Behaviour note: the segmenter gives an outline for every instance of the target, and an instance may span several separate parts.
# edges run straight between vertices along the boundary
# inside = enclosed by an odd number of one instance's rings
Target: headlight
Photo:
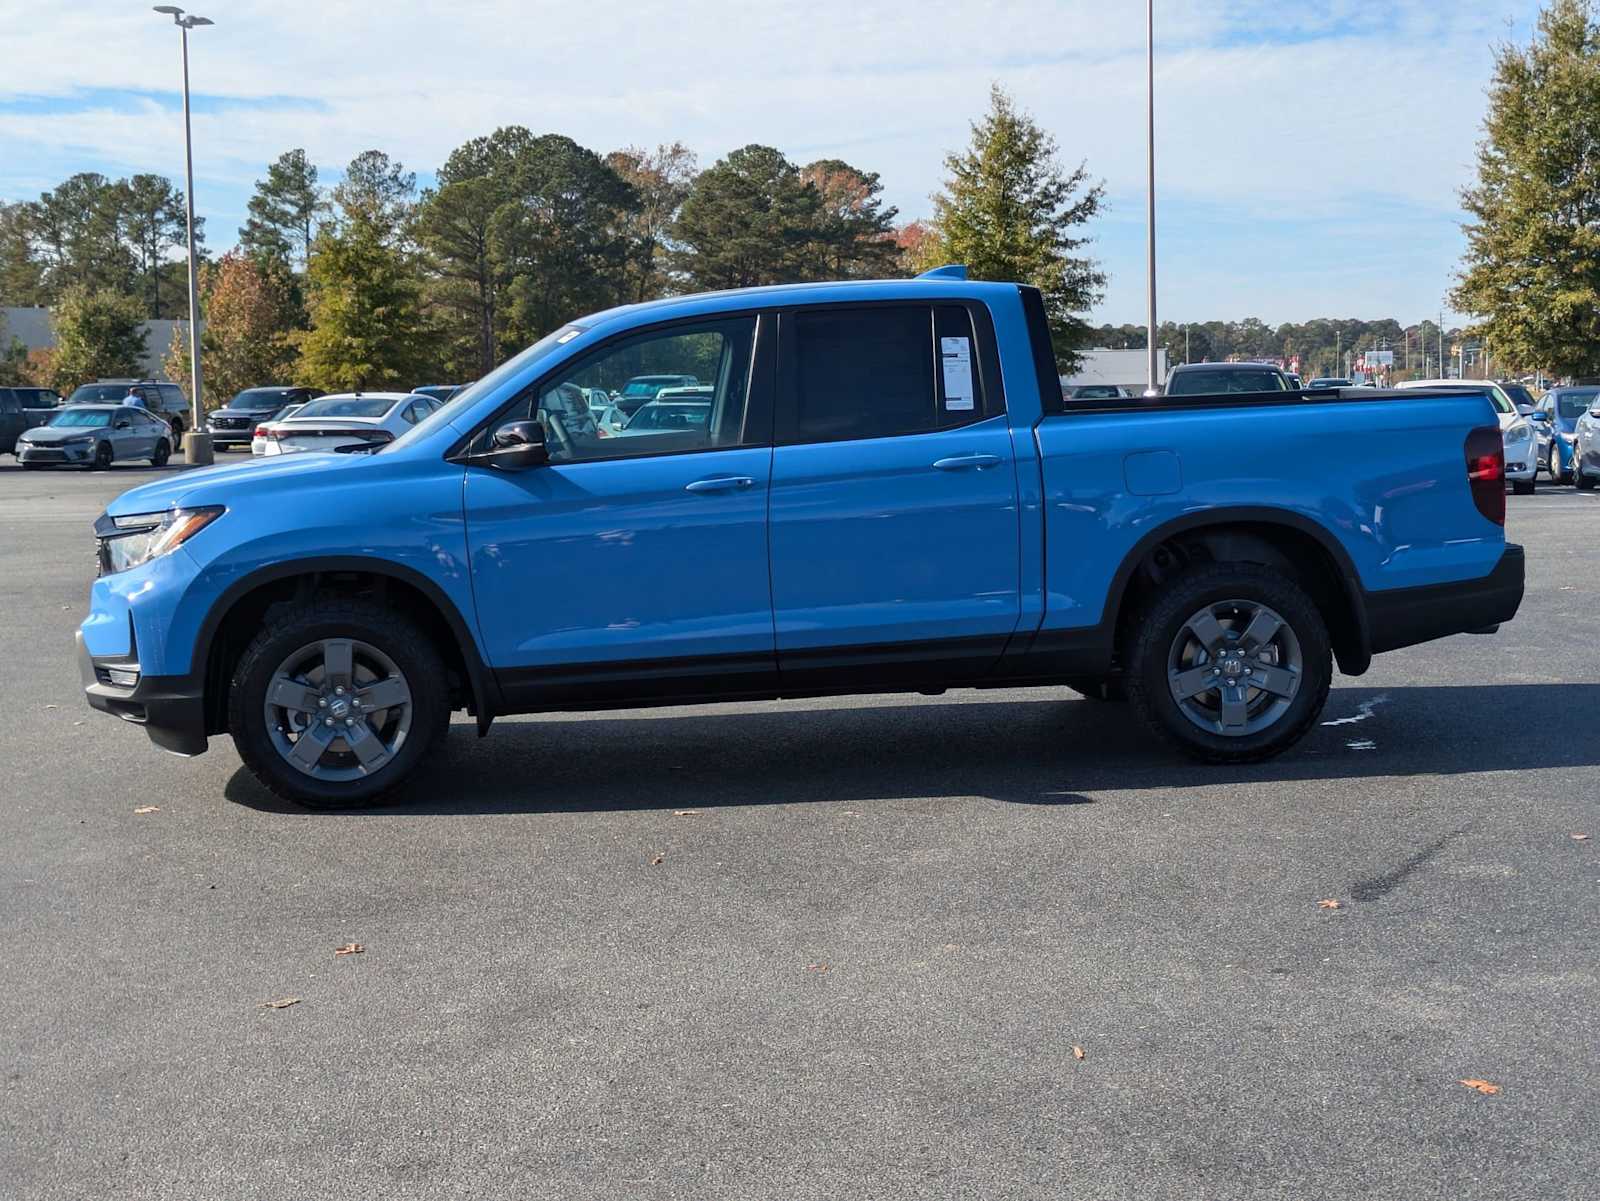
[[[1531,435],[1531,427],[1526,424],[1519,424],[1511,427],[1506,431],[1504,440],[1506,444],[1516,444],[1528,441]]]
[[[64,445],[88,443],[95,441],[96,435],[92,434],[81,434],[67,437],[61,440]]]
[[[226,511],[221,505],[185,509],[175,508],[165,512],[116,517],[100,524],[100,558],[103,574],[111,574],[128,570],[175,550]]]

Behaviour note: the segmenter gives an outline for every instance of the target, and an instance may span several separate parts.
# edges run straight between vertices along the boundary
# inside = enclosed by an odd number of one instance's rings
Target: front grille
[[[249,427],[252,423],[252,419],[248,418],[228,417],[217,417],[212,419],[212,425],[218,429],[241,430]]]
[[[57,449],[35,448],[27,448],[25,452],[30,460],[47,461],[65,461],[67,456],[65,451]]]

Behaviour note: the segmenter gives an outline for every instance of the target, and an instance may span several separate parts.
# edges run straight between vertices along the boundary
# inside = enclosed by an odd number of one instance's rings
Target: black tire
[[[1593,491],[1600,482],[1584,474],[1581,464],[1575,463],[1573,477],[1573,482],[1580,491]]]
[[[174,438],[181,438],[184,431],[184,426],[182,418],[174,415],[167,418],[168,423],[171,429]]]
[[[1269,758],[1296,744],[1317,721],[1326,703],[1332,675],[1331,646],[1326,624],[1314,601],[1294,580],[1268,567],[1243,563],[1201,565],[1174,579],[1133,623],[1124,652],[1128,668],[1124,677],[1132,707],[1157,735],[1195,759],[1216,764],[1251,762]],[[1185,716],[1169,685],[1168,654],[1191,617],[1204,606],[1230,600],[1243,600],[1267,606],[1280,615],[1298,641],[1303,662],[1301,680],[1284,712],[1270,725],[1249,735],[1230,736],[1202,730]]]
[[[1112,703],[1125,703],[1128,699],[1128,693],[1121,677],[1075,677],[1066,681],[1067,687],[1087,699]]]
[[[1536,491],[1536,482],[1533,478],[1528,480],[1516,480],[1512,481],[1512,490],[1514,495],[1533,495]]]
[[[171,456],[171,447],[166,438],[158,439],[158,441],[150,459],[152,466],[159,468],[166,465]]]
[[[105,470],[110,468],[113,462],[113,451],[110,444],[102,442],[97,445],[93,459],[90,466],[92,470]]]
[[[244,651],[234,669],[228,695],[228,728],[242,760],[261,783],[278,795],[312,809],[342,809],[374,804],[404,781],[446,733],[450,715],[443,662],[429,635],[406,616],[360,599],[321,598],[272,618]],[[294,768],[278,753],[267,728],[266,691],[279,664],[299,648],[323,638],[352,638],[368,643],[393,659],[407,679],[414,707],[411,730],[395,757],[369,776],[345,781],[321,781]]]

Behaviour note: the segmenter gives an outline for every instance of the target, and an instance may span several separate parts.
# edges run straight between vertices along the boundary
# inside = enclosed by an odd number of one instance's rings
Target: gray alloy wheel
[[[309,643],[290,654],[276,667],[267,688],[264,706],[268,737],[281,758],[301,774],[323,782],[343,782],[370,776],[397,757],[411,730],[414,710],[411,687],[394,661],[375,647],[357,639],[331,638]]]
[[[1167,657],[1167,673],[1172,695],[1185,719],[1213,736],[1243,737],[1264,731],[1281,720],[1297,693],[1305,666],[1300,642],[1289,624],[1276,612],[1260,602],[1236,599],[1207,604],[1189,617],[1172,642]]]

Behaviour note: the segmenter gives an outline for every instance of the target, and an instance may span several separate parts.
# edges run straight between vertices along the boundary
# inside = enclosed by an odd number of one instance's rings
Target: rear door
[[[960,679],[982,674],[998,657],[1020,617],[1020,561],[1017,480],[991,325],[983,306],[957,303],[811,307],[785,313],[780,337],[779,402],[771,504],[772,581],[776,636],[784,688],[858,686],[909,678]]]

